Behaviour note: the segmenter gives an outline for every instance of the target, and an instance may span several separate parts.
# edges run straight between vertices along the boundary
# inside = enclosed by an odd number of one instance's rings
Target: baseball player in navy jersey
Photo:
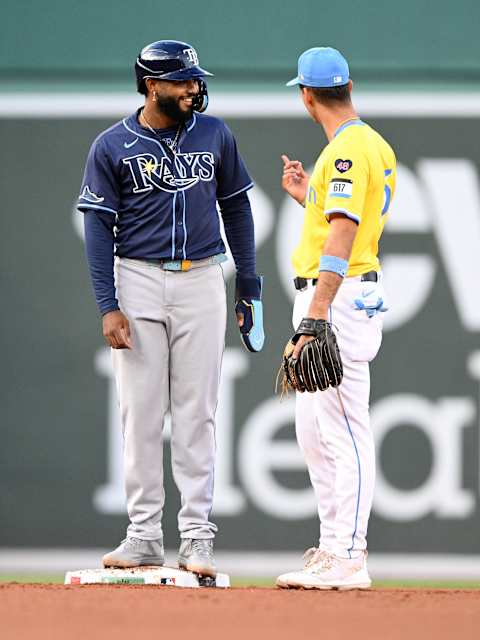
[[[98,306],[103,318],[103,333],[112,350],[124,439],[124,466],[129,524],[125,540],[103,558],[104,567],[128,567],[164,564],[162,510],[164,505],[162,433],[165,416],[170,411],[172,428],[171,445],[173,475],[182,498],[177,522],[181,537],[178,566],[205,576],[216,576],[212,542],[218,529],[210,519],[213,496],[215,445],[215,418],[226,325],[226,293],[221,263],[226,260],[217,207],[218,201],[226,237],[236,265],[236,312],[242,339],[249,351],[259,351],[263,345],[261,278],[256,273],[253,220],[247,191],[254,185],[240,156],[233,135],[222,120],[202,114],[209,101],[204,77],[213,75],[200,67],[196,50],[187,43],[164,40],[145,46],[135,64],[138,91],[145,97],[145,106],[99,135],[90,149],[77,208],[84,213],[87,260]]]

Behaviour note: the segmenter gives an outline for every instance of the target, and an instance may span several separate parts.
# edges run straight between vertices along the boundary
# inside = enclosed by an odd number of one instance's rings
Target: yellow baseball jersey
[[[320,259],[329,230],[329,216],[336,212],[341,213],[355,221],[358,227],[350,258],[347,276],[355,276],[374,270],[379,271],[378,246],[395,190],[396,178],[396,159],[392,148],[376,131],[359,119],[353,119],[345,122],[338,128],[333,138],[319,156],[309,182],[306,202],[304,223],[300,242],[293,254],[292,261],[296,275],[305,278],[317,278]]]

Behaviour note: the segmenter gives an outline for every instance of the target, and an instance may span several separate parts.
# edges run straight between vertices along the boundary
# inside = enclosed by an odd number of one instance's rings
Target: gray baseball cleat
[[[164,563],[164,553],[163,538],[155,540],[144,540],[137,538],[128,536],[115,550],[103,556],[103,565],[105,568],[112,567],[125,568],[149,565],[162,566]]]
[[[213,554],[213,539],[192,539],[188,538],[181,541],[178,558],[178,567],[198,574],[202,576],[208,576],[214,578],[216,575],[216,567]]]

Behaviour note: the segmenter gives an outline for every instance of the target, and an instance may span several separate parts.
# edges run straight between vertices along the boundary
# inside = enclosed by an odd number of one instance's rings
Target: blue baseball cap
[[[288,82],[285,86],[292,86],[300,84],[310,87],[326,88],[338,86],[347,84],[349,80],[349,70],[348,63],[339,51],[330,47],[315,47],[307,50],[301,54],[298,60],[298,73],[297,77]]]

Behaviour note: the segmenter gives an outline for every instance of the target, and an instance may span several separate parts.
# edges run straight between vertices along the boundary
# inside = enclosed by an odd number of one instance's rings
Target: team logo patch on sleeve
[[[348,160],[339,159],[335,160],[335,167],[339,172],[343,173],[347,171],[351,168],[353,164],[351,160]]]
[[[99,196],[90,190],[90,187],[86,184],[79,198],[93,203],[99,203],[104,201],[104,197]]]
[[[332,180],[329,184],[328,196],[331,197],[352,198],[352,189],[353,185],[351,180],[337,178]]]

